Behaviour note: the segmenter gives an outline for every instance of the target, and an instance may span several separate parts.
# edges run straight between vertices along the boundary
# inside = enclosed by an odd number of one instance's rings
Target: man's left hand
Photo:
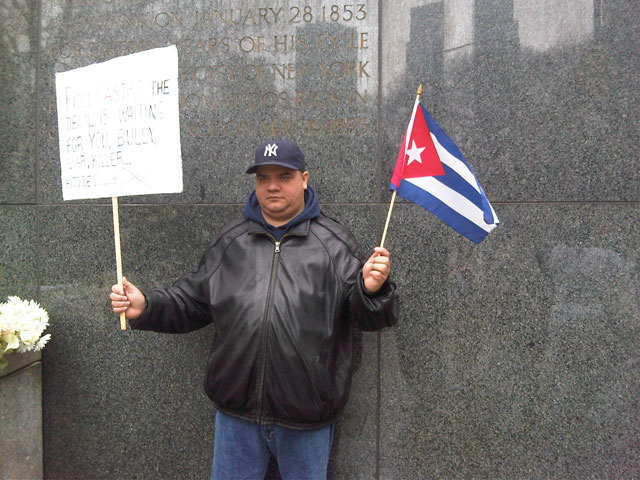
[[[376,247],[373,254],[369,258],[362,268],[362,272],[365,290],[369,293],[373,293],[377,292],[389,276],[391,266],[390,261],[389,251],[384,248]]]

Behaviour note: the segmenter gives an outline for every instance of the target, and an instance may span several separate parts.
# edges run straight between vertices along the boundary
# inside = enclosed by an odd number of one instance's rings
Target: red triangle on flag
[[[407,130],[403,139],[394,171],[391,181],[397,187],[402,179],[442,175],[446,174],[443,167],[432,139],[422,110],[422,106],[418,104],[412,126],[411,131]],[[409,141],[407,142],[407,135],[409,135]]]

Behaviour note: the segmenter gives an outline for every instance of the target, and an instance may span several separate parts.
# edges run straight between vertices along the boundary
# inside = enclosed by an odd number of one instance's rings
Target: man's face
[[[305,204],[304,197],[309,175],[307,171],[303,172],[276,165],[260,166],[256,172],[255,183],[256,195],[266,221],[272,225],[277,226],[283,225],[303,211]]]

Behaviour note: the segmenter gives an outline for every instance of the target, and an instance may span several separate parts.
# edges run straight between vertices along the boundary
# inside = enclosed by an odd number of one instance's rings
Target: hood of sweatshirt
[[[248,200],[243,209],[243,215],[247,218],[253,220],[261,225],[279,241],[282,236],[291,228],[300,223],[310,219],[318,217],[321,214],[320,207],[315,190],[309,186],[305,192],[305,207],[303,211],[287,223],[278,227],[268,224],[264,218],[254,190],[249,196]]]

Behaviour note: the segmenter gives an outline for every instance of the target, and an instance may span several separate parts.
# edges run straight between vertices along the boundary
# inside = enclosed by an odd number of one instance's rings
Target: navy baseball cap
[[[247,169],[246,173],[250,174],[255,172],[258,167],[265,165],[276,165],[285,167],[296,170],[307,171],[304,155],[302,151],[294,141],[288,140],[276,140],[261,143],[257,148],[255,154],[255,161],[254,165]]]

